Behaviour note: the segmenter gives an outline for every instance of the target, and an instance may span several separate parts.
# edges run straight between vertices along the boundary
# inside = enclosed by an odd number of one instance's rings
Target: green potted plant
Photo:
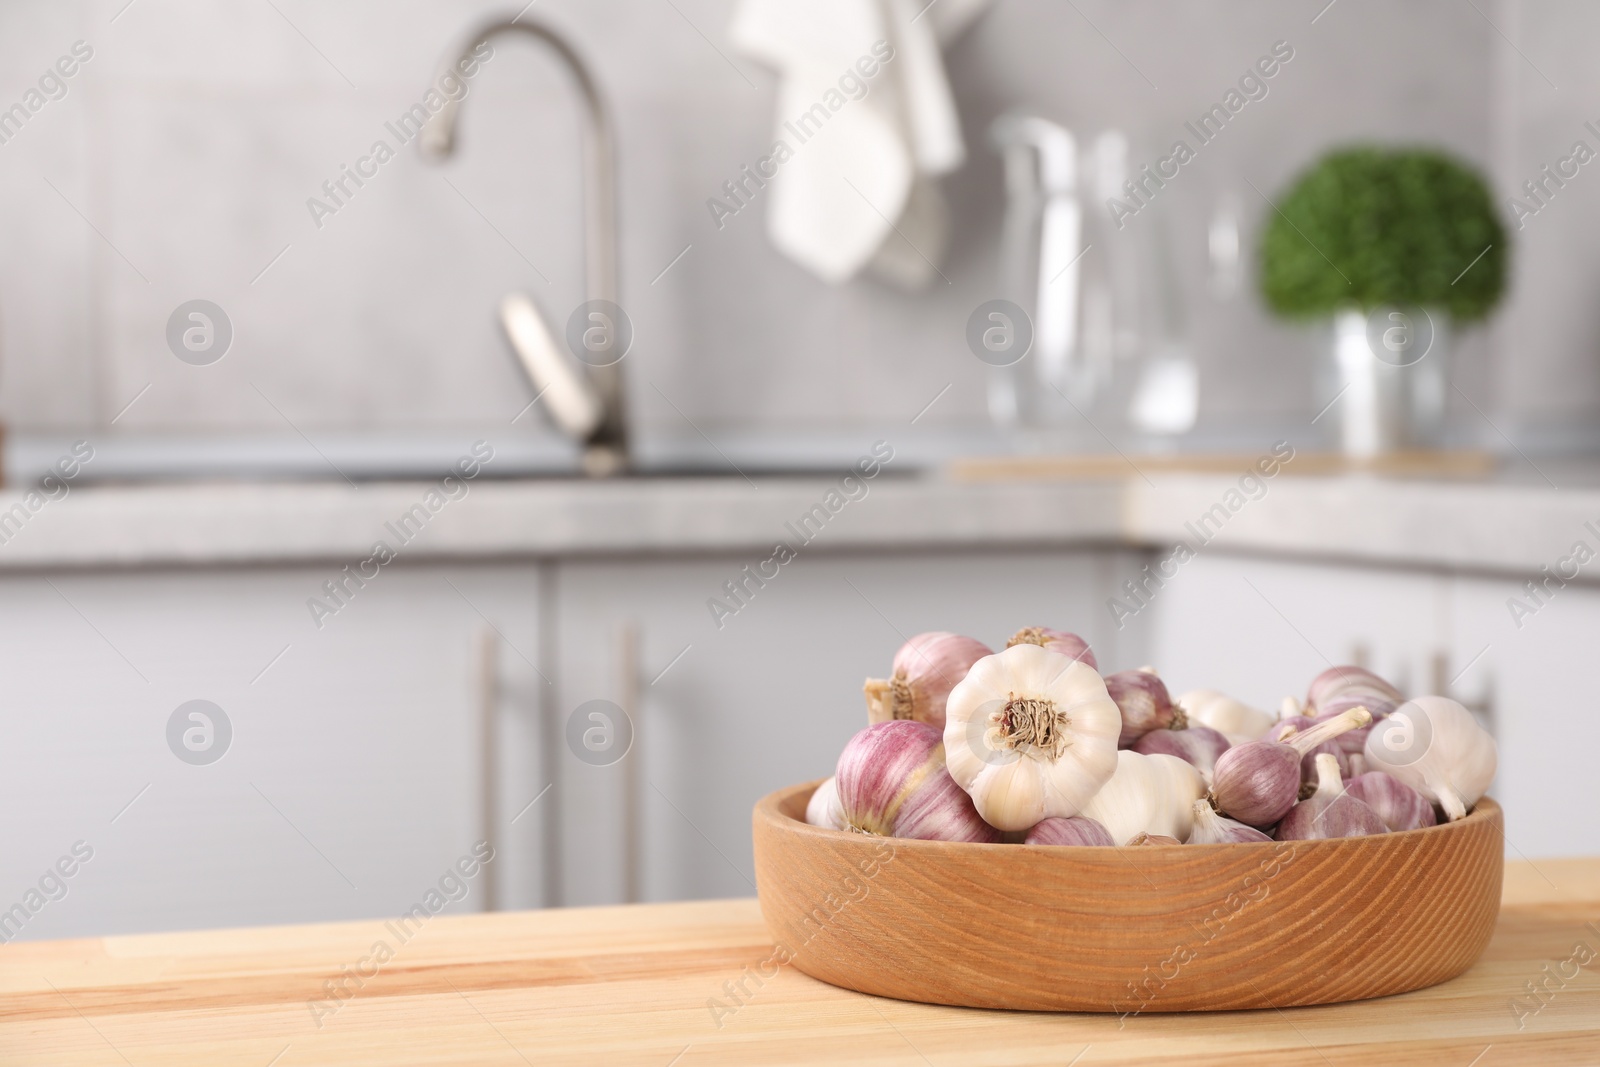
[[[1483,178],[1474,168],[1442,152],[1424,149],[1359,146],[1335,149],[1298,177],[1271,211],[1260,241],[1260,292],[1273,312],[1288,319],[1332,320],[1335,334],[1330,372],[1324,376],[1323,403],[1337,404],[1341,443],[1347,453],[1365,455],[1436,443],[1443,423],[1448,337],[1456,328],[1485,319],[1503,296],[1509,255],[1508,239]]]

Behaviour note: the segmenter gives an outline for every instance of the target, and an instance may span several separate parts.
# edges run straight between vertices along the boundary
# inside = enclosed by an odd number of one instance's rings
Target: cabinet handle
[[[644,772],[641,750],[642,725],[639,659],[640,637],[638,623],[628,619],[619,626],[617,639],[619,703],[631,722],[631,744],[619,767],[622,777],[623,900],[627,903],[639,903],[643,898],[642,824],[640,779]]]
[[[476,681],[480,727],[480,814],[482,839],[494,847],[496,839],[499,785],[498,756],[499,663],[500,655],[498,636],[490,625],[479,628],[477,636]],[[496,868],[489,868],[483,881],[483,911],[491,912],[499,909]]]

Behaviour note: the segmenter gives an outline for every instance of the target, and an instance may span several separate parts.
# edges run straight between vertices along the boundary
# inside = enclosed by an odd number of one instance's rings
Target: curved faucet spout
[[[469,35],[461,48],[451,52],[439,75],[459,78],[479,46],[505,35],[522,34],[545,43],[562,62],[576,82],[583,110],[584,232],[586,299],[617,302],[617,204],[613,134],[609,113],[587,65],[561,34],[537,22],[495,18]],[[584,368],[598,395],[604,413],[586,440],[585,467],[598,473],[620,469],[626,462],[627,444],[620,365],[614,363],[602,366],[590,364]],[[453,155],[460,109],[464,94],[446,98],[443,107],[426,121],[418,137],[419,149],[427,159],[441,161]]]

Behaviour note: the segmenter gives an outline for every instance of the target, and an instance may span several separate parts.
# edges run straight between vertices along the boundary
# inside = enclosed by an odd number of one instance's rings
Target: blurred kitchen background
[[[1529,858],[1596,851],[1600,836],[1545,813],[1595,803],[1590,753],[1600,741],[1577,671],[1600,624],[1593,574],[1546,581],[1600,517],[1593,454],[1600,449],[1600,179],[1578,170],[1519,228],[1510,201],[1600,122],[1600,78],[1588,53],[1600,12],[1575,0],[1269,0],[912,2],[901,26],[951,20],[942,58],[967,157],[943,182],[949,238],[928,286],[909,290],[870,272],[831,284],[773,247],[769,189],[719,225],[706,203],[771,149],[782,73],[734,39],[734,0],[542,0],[529,4],[275,0],[18,0],[0,6],[0,109],[22,100],[29,116],[0,145],[0,414],[5,428],[3,505],[29,508],[0,545],[0,711],[9,727],[0,753],[0,909],[23,903],[8,939],[368,916],[402,912],[481,838],[497,853],[457,910],[752,894],[749,807],[765,791],[821,775],[864,716],[860,688],[913,632],[952,629],[997,645],[1023,624],[1081,631],[1109,670],[1154,663],[1175,692],[1206,686],[1271,709],[1330,663],[1363,661],[1413,692],[1451,692],[1499,734],[1509,851]],[[1282,322],[1259,296],[1257,250],[1280,197],[1323,154],[1348,143],[1437,148],[1479,170],[1509,237],[1507,295],[1485,324],[1451,334],[1444,422],[1413,469],[1342,470],[1339,417],[1316,384],[1333,342],[1328,321]],[[496,311],[506,293],[528,293],[559,336],[586,295],[580,111],[570,76],[539,41],[503,37],[471,79],[453,158],[430,162],[409,143],[320,220],[307,207],[425,94],[442,61],[493,16],[553,27],[586,62],[615,122],[619,302],[634,330],[621,370],[636,473],[591,480],[505,339]],[[1115,383],[1041,416],[1002,412],[1005,377],[968,347],[969,320],[984,302],[1011,294],[1007,183],[994,120],[1017,113],[1048,119],[1076,137],[1084,254],[1073,268],[1111,293]],[[1121,231],[1111,224],[1089,168],[1121,136],[1131,169],[1153,161],[1281,41],[1294,57]],[[1272,477],[1146,605],[1126,592],[1279,441],[1310,462]],[[746,577],[877,441],[894,455],[774,579]],[[337,584],[481,440],[494,453],[366,583]],[[233,337],[212,363],[175,359],[168,320],[197,298],[223,309]],[[1168,357],[1184,367],[1153,422],[1128,415],[1141,370]],[[590,700],[623,711],[621,755],[597,757],[581,743]],[[38,909],[26,894],[80,840],[94,856]],[[69,54],[77,69],[35,109],[26,95]],[[82,440],[94,458],[47,473]]]

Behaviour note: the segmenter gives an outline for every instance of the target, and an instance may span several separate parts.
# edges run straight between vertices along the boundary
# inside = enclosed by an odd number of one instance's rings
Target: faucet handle
[[[508,339],[538,398],[544,396],[546,409],[553,422],[569,437],[579,442],[587,442],[603,420],[604,409],[599,393],[582,369],[558,347],[544,318],[530,298],[520,293],[512,293],[503,298],[500,305],[500,318]]]

